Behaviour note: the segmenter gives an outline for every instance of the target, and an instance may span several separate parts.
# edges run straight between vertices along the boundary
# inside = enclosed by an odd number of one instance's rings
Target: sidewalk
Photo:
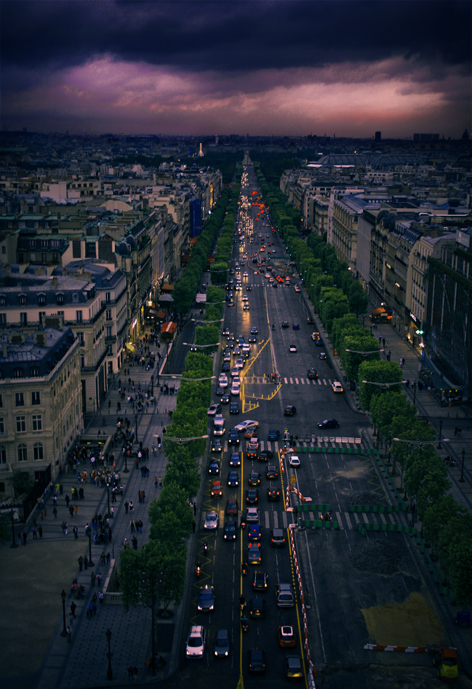
[[[64,490],[57,500],[57,519],[53,514],[52,496],[48,498],[46,505],[47,515],[37,523],[43,530],[42,538],[33,539],[30,531],[26,547],[11,550],[8,543],[2,546],[2,564],[0,568],[0,583],[8,588],[12,605],[10,617],[8,604],[0,626],[1,666],[0,675],[4,689],[65,689],[69,687],[91,687],[106,684],[128,684],[128,665],[137,666],[139,682],[152,677],[147,673],[146,660],[151,654],[151,611],[147,608],[132,609],[126,614],[121,605],[108,604],[98,605],[96,617],[86,618],[86,608],[91,598],[100,589],[91,586],[91,573],[101,573],[104,584],[111,566],[101,563],[100,556],[103,551],[118,563],[124,540],[137,536],[139,548],[148,540],[147,510],[151,500],[160,493],[154,484],[154,477],[164,477],[166,461],[163,451],[152,453],[152,447],[169,421],[168,412],[175,408],[177,396],[161,394],[160,387],[154,386],[154,393],[159,402],[138,417],[138,437],[149,450],[149,456],[144,463],[150,468],[149,477],[143,478],[133,461],[128,463],[129,473],[123,473],[124,463],[120,445],[113,449],[123,491],[111,505],[114,509],[114,517],[110,521],[112,540],[108,545],[96,545],[92,540],[92,558],[94,566],[80,572],[77,557],[89,553],[89,542],[84,529],[86,522],[91,524],[94,514],[107,513],[107,491],[91,483],[89,477],[82,485],[85,499],[70,503],[79,506],[78,516],[70,517],[65,498],[78,483],[75,471],[70,471],[59,478]],[[110,435],[116,431],[117,416],[127,416],[135,428],[135,415],[131,408],[121,400],[121,411],[115,411],[119,400],[118,379],[128,388],[128,377],[122,370],[101,409],[88,423],[87,431]],[[172,643],[179,614],[167,621],[158,620],[156,625],[157,649],[166,662],[164,669],[157,672],[157,678],[162,679],[172,673],[178,654],[172,662]],[[70,643],[61,634],[63,628],[61,590],[66,590],[66,626],[70,623],[71,586],[73,577],[86,588],[86,600],[74,600],[77,606]],[[142,389],[147,389],[153,372],[139,366],[132,366],[129,377]],[[107,680],[107,628],[112,632],[111,642],[113,682]],[[143,533],[131,533],[130,519],[143,521]],[[125,500],[134,502],[133,514],[125,512]],[[69,525],[69,533],[64,535],[60,526],[65,519]],[[139,503],[138,494],[143,489],[146,495],[145,504]],[[79,528],[79,538],[75,539],[72,531],[73,525]],[[21,576],[14,575],[20,561],[22,569]],[[91,467],[82,465],[89,473]]]

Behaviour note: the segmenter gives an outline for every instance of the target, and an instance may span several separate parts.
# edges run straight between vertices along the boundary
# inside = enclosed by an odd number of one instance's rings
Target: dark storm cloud
[[[471,3],[466,1],[406,0],[377,0],[370,2],[352,0],[300,1],[296,0],[213,2],[200,1],[144,2],[133,0],[110,2],[106,0],[1,0],[1,56],[5,77],[12,67],[49,71],[83,64],[88,60],[108,54],[119,60],[161,65],[188,71],[212,70],[224,73],[320,66],[347,62],[373,62],[399,57],[415,63],[432,63],[471,69]]]

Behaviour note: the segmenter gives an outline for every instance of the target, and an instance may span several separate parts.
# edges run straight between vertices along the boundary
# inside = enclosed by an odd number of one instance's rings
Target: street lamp
[[[465,481],[463,475],[464,469],[464,465],[465,451],[463,448],[461,452],[462,457],[461,466],[461,475],[459,481],[459,482],[463,482]]]
[[[442,449],[441,441],[442,437],[442,419],[440,419],[439,422],[439,432],[437,449]]]
[[[106,636],[108,644],[108,652],[107,654],[108,660],[107,679],[111,681],[112,679],[113,681],[113,672],[111,664],[112,653],[110,648],[112,633],[110,629],[108,628],[106,632]]]
[[[401,385],[401,382],[397,382],[385,383],[371,381],[363,380],[361,382],[365,384],[377,385],[378,386],[384,388],[391,387],[389,386]]]
[[[367,355],[377,353],[384,352],[384,349],[380,349],[368,351],[360,351],[348,349],[345,349],[346,352],[352,353],[356,353],[362,355]]]
[[[62,605],[63,619],[63,629],[61,633],[62,638],[63,637],[67,637],[66,620],[65,607],[66,599],[67,595],[64,589],[61,592]]]
[[[89,566],[94,566],[94,562],[92,560],[92,552],[91,548],[92,536],[92,532],[91,527],[87,524],[86,531],[86,535],[88,536],[89,542]]]

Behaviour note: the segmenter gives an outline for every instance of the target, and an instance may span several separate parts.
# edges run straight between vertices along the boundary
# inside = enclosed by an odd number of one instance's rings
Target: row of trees
[[[331,338],[348,378],[359,383],[359,401],[364,409],[369,410],[380,441],[385,443],[393,459],[393,474],[400,466],[402,485],[415,506],[434,556],[439,558],[440,564],[456,602],[466,604],[472,602],[472,516],[459,504],[449,492],[451,484],[447,476],[447,467],[435,451],[432,443],[436,437],[436,431],[426,422],[418,419],[416,406],[411,404],[402,390],[402,369],[396,362],[380,361],[380,344],[359,321],[358,316],[367,309],[367,296],[359,282],[354,279],[346,263],[336,258],[335,249],[322,238],[311,234],[305,244],[285,218],[292,217],[286,203],[271,198],[268,202],[271,214],[304,280],[306,288]],[[281,216],[281,208],[285,209],[285,215]]]
[[[125,550],[121,553],[119,571],[122,599],[125,609],[131,606],[145,605],[151,608],[152,620],[153,660],[155,657],[154,618],[157,601],[162,603],[164,613],[172,601],[179,603],[184,595],[187,557],[187,547],[185,541],[192,529],[193,513],[190,503],[192,497],[198,493],[201,478],[197,459],[205,453],[207,430],[207,409],[211,402],[211,379],[213,370],[212,347],[206,347],[200,351],[188,352],[177,398],[177,404],[164,437],[164,450],[168,461],[163,481],[163,487],[158,500],[154,499],[149,507],[148,514],[151,527],[149,541],[139,550]],[[196,344],[218,343],[219,335],[218,323],[211,323],[221,319],[224,289],[209,287],[207,291],[207,304],[205,318],[209,323],[196,329]],[[189,261],[183,279],[191,266],[191,281],[195,279],[202,265],[199,252],[194,269]],[[217,215],[222,223],[225,209]]]

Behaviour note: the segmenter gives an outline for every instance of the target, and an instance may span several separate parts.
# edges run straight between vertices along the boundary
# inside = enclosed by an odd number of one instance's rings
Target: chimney
[[[51,283],[51,287],[52,289],[56,289],[58,284],[58,279],[57,277],[53,277]]]

